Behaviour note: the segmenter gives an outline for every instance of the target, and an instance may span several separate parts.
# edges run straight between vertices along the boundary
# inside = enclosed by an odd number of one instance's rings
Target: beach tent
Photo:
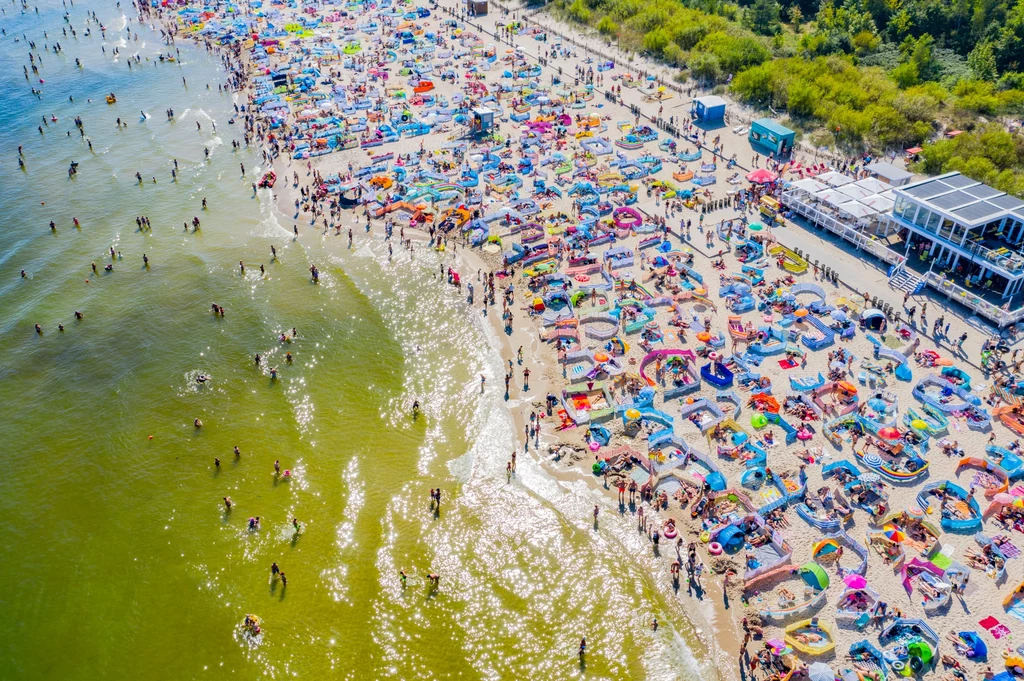
[[[833,539],[824,539],[815,543],[812,548],[812,554],[815,558],[821,555],[827,555],[838,551],[839,545],[837,541]]]
[[[723,491],[727,488],[725,477],[719,472],[715,471],[706,476],[705,480],[713,491]]]
[[[822,567],[816,563],[809,562],[801,566],[799,570],[800,575],[807,584],[818,590],[825,590],[829,585],[830,581],[828,575]]]
[[[745,540],[743,531],[738,527],[734,525],[730,525],[724,529],[718,534],[717,541],[727,551],[738,551],[743,545]]]
[[[929,664],[933,658],[934,653],[930,645],[925,640],[918,640],[907,645],[907,650],[911,660],[911,670],[918,671]],[[914,662],[915,659],[919,661],[920,665],[917,670],[913,668],[917,666]]]
[[[860,317],[861,324],[870,329],[878,329],[885,320],[885,315],[881,310],[874,308],[865,311]]]

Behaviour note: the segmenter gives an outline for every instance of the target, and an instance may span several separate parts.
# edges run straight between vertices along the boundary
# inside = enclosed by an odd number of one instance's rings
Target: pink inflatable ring
[[[723,554],[723,548],[721,544],[717,542],[711,542],[708,546],[708,550],[709,554],[715,556]]]
[[[673,525],[667,525],[664,530],[664,537],[668,539],[674,539],[677,535],[677,531]]]

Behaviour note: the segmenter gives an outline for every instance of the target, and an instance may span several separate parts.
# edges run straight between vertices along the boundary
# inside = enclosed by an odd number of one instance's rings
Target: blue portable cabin
[[[726,102],[723,98],[713,95],[698,97],[693,100],[691,108],[691,112],[695,121],[705,124],[719,124],[723,123],[726,109]]]
[[[795,142],[795,132],[783,126],[770,118],[765,118],[752,122],[748,138],[752,146],[756,149],[774,153],[776,157],[785,156],[791,151]]]

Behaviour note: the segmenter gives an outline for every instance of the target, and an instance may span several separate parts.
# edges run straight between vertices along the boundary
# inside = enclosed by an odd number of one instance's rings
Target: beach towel
[[[988,630],[994,627],[1000,623],[994,616],[989,616],[979,621],[979,626],[986,630]]]
[[[999,624],[988,631],[997,640],[1003,637],[1012,634],[1009,628],[1002,624]]]
[[[787,359],[788,360],[781,360],[778,362],[779,366],[785,370],[791,369],[797,367],[798,365],[797,363]]]
[[[999,549],[1007,559],[1011,559],[1020,557],[1021,553],[1020,549],[1010,542],[1006,541],[999,546]]]

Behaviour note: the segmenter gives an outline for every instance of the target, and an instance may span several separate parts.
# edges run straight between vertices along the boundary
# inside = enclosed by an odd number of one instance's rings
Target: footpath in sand
[[[1022,574],[1017,532],[1024,531],[1024,467],[1014,440],[1024,427],[1011,396],[969,360],[991,349],[973,328],[964,347],[932,338],[933,322],[942,316],[954,340],[969,326],[932,300],[920,328],[876,315],[864,297],[879,297],[899,308],[903,299],[886,288],[884,276],[849,253],[790,224],[772,203],[788,176],[748,176],[754,152],[729,130],[704,134],[689,125],[677,97],[655,79],[553,43],[540,27],[504,18],[508,44],[460,22],[448,7],[406,5],[398,9],[353,5],[289,10],[277,5],[248,27],[258,38],[246,47],[259,135],[279,150],[277,187],[284,211],[343,249],[350,229],[363,240],[366,223],[396,251],[435,248],[447,257],[446,280],[465,291],[470,312],[486,310],[505,341],[499,350],[511,365],[507,394],[524,435],[517,456],[540,456],[558,476],[585,476],[606,493],[604,513],[630,514],[665,559],[663,578],[678,585],[678,598],[692,598],[711,654],[722,656],[722,673],[825,678],[981,675],[988,665],[999,672],[1024,619],[1014,594]],[[797,243],[844,276],[828,282],[796,251]],[[206,38],[215,39],[239,19],[205,17]],[[987,362],[1009,351],[1000,343]]]

